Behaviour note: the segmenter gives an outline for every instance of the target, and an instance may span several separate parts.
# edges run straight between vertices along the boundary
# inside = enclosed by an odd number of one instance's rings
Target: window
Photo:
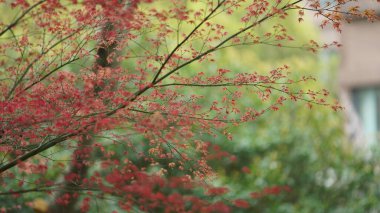
[[[352,91],[353,100],[355,109],[361,121],[362,128],[365,135],[370,145],[374,144],[378,139],[378,134],[380,131],[380,87],[374,87],[370,88],[359,88]]]

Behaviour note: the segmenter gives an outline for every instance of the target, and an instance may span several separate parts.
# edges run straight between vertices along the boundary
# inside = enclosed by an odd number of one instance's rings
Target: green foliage
[[[257,123],[248,125],[236,134],[235,143],[246,142],[233,151],[239,160],[228,163],[219,168],[220,173],[224,182],[230,185],[236,196],[245,196],[251,191],[260,191],[266,187],[287,185],[293,190],[290,192],[283,192],[278,195],[270,195],[255,199],[254,210],[262,212],[369,212],[380,208],[377,198],[380,192],[380,173],[377,161],[379,155],[374,152],[371,157],[365,157],[365,153],[358,151],[344,140],[344,136],[341,126],[343,121],[340,114],[334,114],[321,108],[310,111],[304,109],[296,105],[288,107],[281,112],[264,115]],[[242,174],[241,167],[250,164],[251,174]],[[224,142],[220,144],[226,149],[231,149],[231,143]]]
[[[234,136],[233,141],[228,141],[221,136],[213,140],[225,150],[230,150],[237,157],[236,161],[225,160],[215,162],[212,166],[217,169],[220,176],[219,181],[229,186],[233,193],[228,198],[233,199],[250,197],[250,192],[255,191],[260,192],[267,187],[278,186],[290,186],[291,192],[283,191],[276,195],[262,193],[262,197],[251,200],[252,208],[245,211],[250,212],[372,212],[376,212],[380,207],[378,200],[380,193],[380,168],[378,164],[380,157],[377,151],[362,150],[347,141],[343,129],[344,120],[342,112],[334,112],[329,109],[322,107],[307,109],[303,103],[296,103],[289,101],[277,112],[266,113],[254,122],[229,129]],[[244,69],[249,60],[255,67],[263,69],[285,63],[290,66],[294,77],[310,74],[317,77],[317,82],[312,85],[307,85],[300,89],[315,88],[327,88],[331,90],[336,89],[334,85],[338,59],[336,55],[329,53],[323,53],[322,56],[302,53],[297,49],[285,49],[282,53],[270,54],[276,48],[268,46],[264,47],[256,47],[255,53],[249,54],[244,47],[241,52],[227,52],[226,57],[236,57],[242,59],[236,64],[236,68]],[[249,175],[242,173],[242,168],[248,165],[251,171]],[[293,30],[302,38],[301,28]],[[256,102],[254,107],[258,107],[263,103]]]

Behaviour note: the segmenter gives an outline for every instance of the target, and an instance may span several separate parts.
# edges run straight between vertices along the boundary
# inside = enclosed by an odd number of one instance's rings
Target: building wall
[[[344,25],[343,32],[341,39],[343,46],[340,50],[342,58],[341,67],[339,75],[339,80],[342,87],[349,89],[359,87],[365,87],[369,86],[380,85],[380,23],[369,23],[365,21],[357,21],[350,24]]]
[[[379,140],[380,118],[380,27],[380,23],[369,23],[365,20],[356,20],[349,24],[345,24],[343,28],[343,32],[340,40],[343,46],[340,50],[341,60],[341,67],[339,71],[339,82],[341,90],[341,101],[345,108],[346,120],[346,130],[349,137],[354,143],[362,147],[365,146],[377,144]]]

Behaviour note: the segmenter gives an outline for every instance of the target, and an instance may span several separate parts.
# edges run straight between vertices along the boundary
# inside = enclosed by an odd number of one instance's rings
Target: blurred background
[[[220,146],[233,151],[237,157],[237,161],[225,165],[215,164],[221,176],[221,183],[228,183],[238,196],[244,197],[249,190],[257,189],[256,204],[251,212],[340,212],[345,213],[380,212],[380,168],[379,141],[380,119],[380,44],[378,39],[380,34],[380,23],[370,23],[365,20],[355,19],[349,24],[343,24],[341,33],[329,28],[321,29],[319,20],[311,15],[302,25],[286,26],[295,34],[307,41],[312,34],[320,42],[330,43],[335,40],[343,45],[339,48],[330,48],[315,54],[310,54],[294,49],[281,50],[282,54],[277,54],[278,49],[267,47],[254,52],[258,55],[249,54],[263,64],[288,63],[294,75],[301,74],[311,74],[317,78],[316,86],[329,89],[346,109],[337,113],[322,107],[308,110],[301,104],[288,104],[278,112],[270,112],[261,117],[255,122],[233,130],[235,134],[234,143],[220,142]],[[359,1],[363,7],[379,8],[374,0]],[[268,196],[260,196],[264,187],[268,187],[275,192]],[[242,175],[240,168],[249,164],[248,175]],[[272,186],[289,186],[291,191],[277,190]]]

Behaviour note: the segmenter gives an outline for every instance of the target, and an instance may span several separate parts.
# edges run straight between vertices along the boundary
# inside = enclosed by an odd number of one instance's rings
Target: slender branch
[[[235,33],[231,35],[214,47],[200,54],[194,58],[178,66],[170,71],[160,78],[158,78],[155,82],[154,80],[154,84],[158,83],[165,79],[177,71],[186,66],[217,50],[226,43],[234,38],[247,31],[255,27],[270,18],[275,16],[278,13],[270,13],[265,16],[259,20],[250,25]],[[283,10],[287,9],[296,4],[303,1],[304,0],[298,0],[294,2],[286,5],[281,8],[281,10]]]
[[[292,96],[293,94],[298,95],[311,95],[307,93],[294,92],[290,93],[289,93],[285,91],[284,91],[281,89],[270,86],[263,85],[261,84],[262,85],[257,85],[257,87],[261,87],[278,91],[279,92],[283,93],[289,96]],[[300,97],[296,97],[297,100],[301,100],[309,103],[323,106],[327,106],[330,104],[318,102],[313,100]]]
[[[16,88],[22,81],[26,75],[35,63],[39,61],[42,57],[42,56],[46,55],[49,51],[53,49],[60,44],[66,40],[70,38],[75,35],[78,31],[76,31],[61,39],[52,45],[46,50],[41,53],[39,57],[35,58],[26,68],[19,79],[16,80],[11,89],[8,93],[6,97],[7,100],[10,99],[11,95],[12,95]]]
[[[191,83],[185,84],[187,83],[172,83],[168,84],[163,84],[153,86],[155,87],[161,87],[178,86],[196,87],[220,87],[227,86],[225,87],[236,86],[251,86],[259,84],[257,83],[228,83],[210,84],[195,84]]]
[[[229,119],[231,120],[224,119],[206,118],[199,117],[187,115],[175,115],[178,117],[182,117],[192,119],[202,120],[207,121],[212,121],[228,123],[235,123],[238,121],[235,119]],[[129,108],[128,110],[141,113],[148,114],[154,114],[155,112],[139,110],[135,109],[131,109]],[[171,115],[168,113],[164,112],[160,112],[161,114],[166,115]]]
[[[0,196],[6,196],[18,194],[21,194],[33,192],[43,192],[50,191],[50,189],[34,188],[30,189],[29,189],[14,191],[4,192],[0,192]]]
[[[161,73],[165,66],[171,58],[176,51],[194,34],[211,16],[216,12],[225,1],[226,0],[222,0],[224,1],[218,2],[218,4],[203,20],[189,33],[183,41],[176,46],[166,58],[165,60],[157,72],[152,81],[154,84]]]
[[[197,87],[220,87],[243,86],[258,86],[264,83],[268,84],[287,85],[299,83],[305,81],[303,80],[296,80],[298,81],[288,82],[273,82],[265,81],[267,82],[262,81],[254,82],[242,82],[234,83],[230,82],[214,84],[205,84],[185,83],[173,83],[163,84],[152,86],[157,88],[161,87],[178,86]]]
[[[15,166],[19,163],[26,160],[35,155],[39,154],[39,153],[44,151],[66,140],[71,137],[78,135],[80,133],[68,133],[70,134],[66,134],[56,137],[58,138],[53,139],[46,143],[29,152],[26,153],[9,162],[4,165],[0,166],[0,174],[9,169]]]
[[[21,20],[26,15],[32,10],[38,6],[46,1],[47,0],[42,0],[33,5],[21,14],[22,15],[18,17],[14,22],[9,25],[3,30],[0,32],[0,36],[1,36],[7,32],[9,30],[18,24]]]
[[[6,196],[18,194],[23,194],[33,192],[43,192],[60,191],[64,191],[69,192],[74,191],[72,192],[83,191],[99,191],[99,189],[85,188],[71,187],[73,188],[68,187],[58,188],[45,188],[37,187],[39,188],[34,188],[22,190],[15,191],[1,192],[0,191],[0,196]]]
[[[41,82],[49,76],[60,69],[66,66],[67,65],[71,64],[71,63],[76,61],[80,59],[79,57],[76,57],[74,58],[70,60],[69,60],[53,69],[49,72],[47,73],[43,76],[37,81],[35,81],[23,89],[22,92],[23,92],[29,89],[40,82]],[[21,93],[17,93],[18,96]]]

